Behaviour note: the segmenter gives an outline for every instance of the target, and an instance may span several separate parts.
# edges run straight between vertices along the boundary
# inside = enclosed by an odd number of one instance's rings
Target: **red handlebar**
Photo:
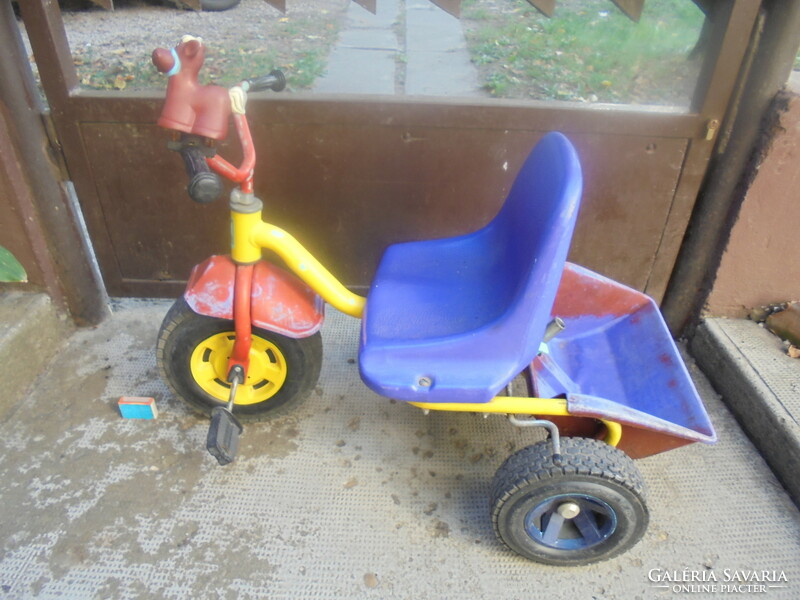
[[[241,184],[241,188],[244,193],[253,193],[253,172],[255,165],[256,157],[248,122],[244,114],[234,114],[234,121],[244,156],[241,166],[237,168],[218,155],[206,159],[209,165],[217,173],[235,183]]]

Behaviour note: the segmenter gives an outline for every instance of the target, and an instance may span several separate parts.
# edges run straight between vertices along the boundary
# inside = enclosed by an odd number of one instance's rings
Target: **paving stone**
[[[359,49],[338,47],[331,52],[327,70],[324,76],[318,79],[314,87],[314,91],[320,93],[393,95],[395,91],[395,65],[396,53],[392,51]]]

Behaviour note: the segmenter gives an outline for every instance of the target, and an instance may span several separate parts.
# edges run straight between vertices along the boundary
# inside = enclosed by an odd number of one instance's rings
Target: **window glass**
[[[149,62],[153,48],[174,46],[185,33],[202,37],[206,45],[206,66],[200,78],[225,85],[281,67],[288,74],[290,91],[338,94],[414,95],[549,100],[590,103],[689,105],[705,47],[705,15],[692,0],[646,0],[639,22],[634,22],[609,0],[558,0],[552,18],[547,18],[525,0],[462,0],[458,18],[428,0],[378,0],[375,14],[348,0],[286,0],[285,14],[262,0],[242,0],[227,11],[193,11],[155,0],[116,0],[113,11],[102,9],[85,0],[62,0],[62,13],[81,87],[102,90],[163,89],[164,79]],[[443,0],[440,4],[454,10],[456,0]],[[223,0],[198,0],[207,3]]]

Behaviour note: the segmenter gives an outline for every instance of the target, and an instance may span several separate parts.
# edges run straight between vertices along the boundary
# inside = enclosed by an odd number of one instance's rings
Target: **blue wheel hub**
[[[524,524],[526,532],[530,537],[539,543],[550,548],[571,551],[588,549],[601,543],[612,535],[617,527],[617,516],[612,507],[604,501],[593,496],[582,494],[562,494],[547,498],[529,511],[525,518]]]

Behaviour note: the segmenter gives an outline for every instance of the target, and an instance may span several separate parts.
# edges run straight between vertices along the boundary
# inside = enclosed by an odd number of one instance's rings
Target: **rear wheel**
[[[209,415],[214,407],[227,405],[231,386],[227,381],[227,368],[235,340],[235,334],[232,321],[197,315],[181,297],[175,303],[164,319],[159,334],[157,350],[157,362],[162,376],[176,395],[197,411]],[[307,338],[295,339],[255,327],[252,331],[252,343],[247,380],[238,388],[234,412],[241,421],[256,421],[270,418],[288,411],[304,400],[318,381],[322,358],[321,338],[319,332]]]
[[[551,565],[574,566],[589,564],[610,558],[628,550],[640,540],[647,528],[649,517],[644,498],[644,483],[637,467],[625,453],[598,440],[581,438],[561,438],[561,460],[554,464],[552,442],[545,441],[523,449],[507,459],[495,476],[492,494],[492,519],[496,534],[508,547],[526,558]]]

